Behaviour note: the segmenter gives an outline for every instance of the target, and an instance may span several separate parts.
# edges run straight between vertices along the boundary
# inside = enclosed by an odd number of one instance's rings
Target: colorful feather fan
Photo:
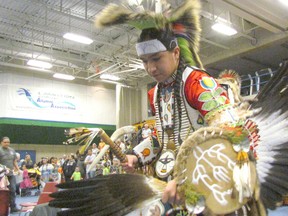
[[[261,197],[266,207],[273,208],[282,201],[284,195],[288,195],[288,156],[287,158],[288,150],[288,71],[288,61],[284,61],[279,69],[261,91],[256,98],[257,99],[252,105],[251,109],[260,108],[262,109],[257,115],[250,119],[252,121],[257,125],[260,137],[259,145],[254,147],[258,157],[256,165],[259,179],[261,186]]]

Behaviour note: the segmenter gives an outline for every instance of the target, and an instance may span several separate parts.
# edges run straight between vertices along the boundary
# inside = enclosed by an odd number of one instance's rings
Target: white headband
[[[146,54],[150,54],[165,51],[167,51],[167,49],[163,44],[162,42],[157,39],[153,39],[153,40],[144,41],[136,44],[136,49],[138,56],[144,55]]]

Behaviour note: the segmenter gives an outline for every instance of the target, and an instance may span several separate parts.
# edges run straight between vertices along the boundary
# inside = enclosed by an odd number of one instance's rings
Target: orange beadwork
[[[144,158],[148,157],[149,156],[151,152],[149,148],[146,148],[141,152]]]

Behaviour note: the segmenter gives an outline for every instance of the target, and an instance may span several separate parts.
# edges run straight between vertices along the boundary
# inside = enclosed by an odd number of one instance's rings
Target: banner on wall
[[[22,110],[31,110],[59,112],[74,112],[80,109],[77,104],[77,96],[67,93],[63,93],[47,89],[15,87],[13,86],[10,90],[10,96],[11,104],[13,109]]]
[[[105,88],[101,86],[88,86],[73,84],[68,84],[54,81],[38,79],[28,79],[22,76],[18,76],[14,74],[10,74],[5,76],[0,74],[0,99],[1,103],[0,110],[0,118],[6,118],[36,120],[63,122],[98,124],[114,125],[115,123],[116,109],[115,111],[116,98],[115,89]]]

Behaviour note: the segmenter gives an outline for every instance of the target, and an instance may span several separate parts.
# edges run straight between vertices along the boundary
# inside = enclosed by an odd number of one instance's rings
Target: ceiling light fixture
[[[228,24],[224,23],[216,22],[211,28],[216,31],[220,33],[225,35],[230,36],[237,34],[237,30],[236,30],[227,23]]]
[[[33,59],[30,59],[27,63],[27,65],[40,68],[47,69],[53,68],[51,67],[54,66],[50,63],[46,62]]]
[[[56,73],[52,76],[55,78],[67,80],[73,80],[76,78],[74,76],[66,74]]]
[[[72,33],[67,33],[63,35],[63,38],[73,41],[80,43],[89,45],[90,44],[94,41],[93,40],[87,37],[80,35],[79,35]]]
[[[101,74],[100,77],[100,79],[103,79],[115,81],[119,81],[120,79],[120,78],[114,75],[108,74]]]
[[[279,0],[279,2],[280,2],[286,6],[288,6],[288,0]]]

